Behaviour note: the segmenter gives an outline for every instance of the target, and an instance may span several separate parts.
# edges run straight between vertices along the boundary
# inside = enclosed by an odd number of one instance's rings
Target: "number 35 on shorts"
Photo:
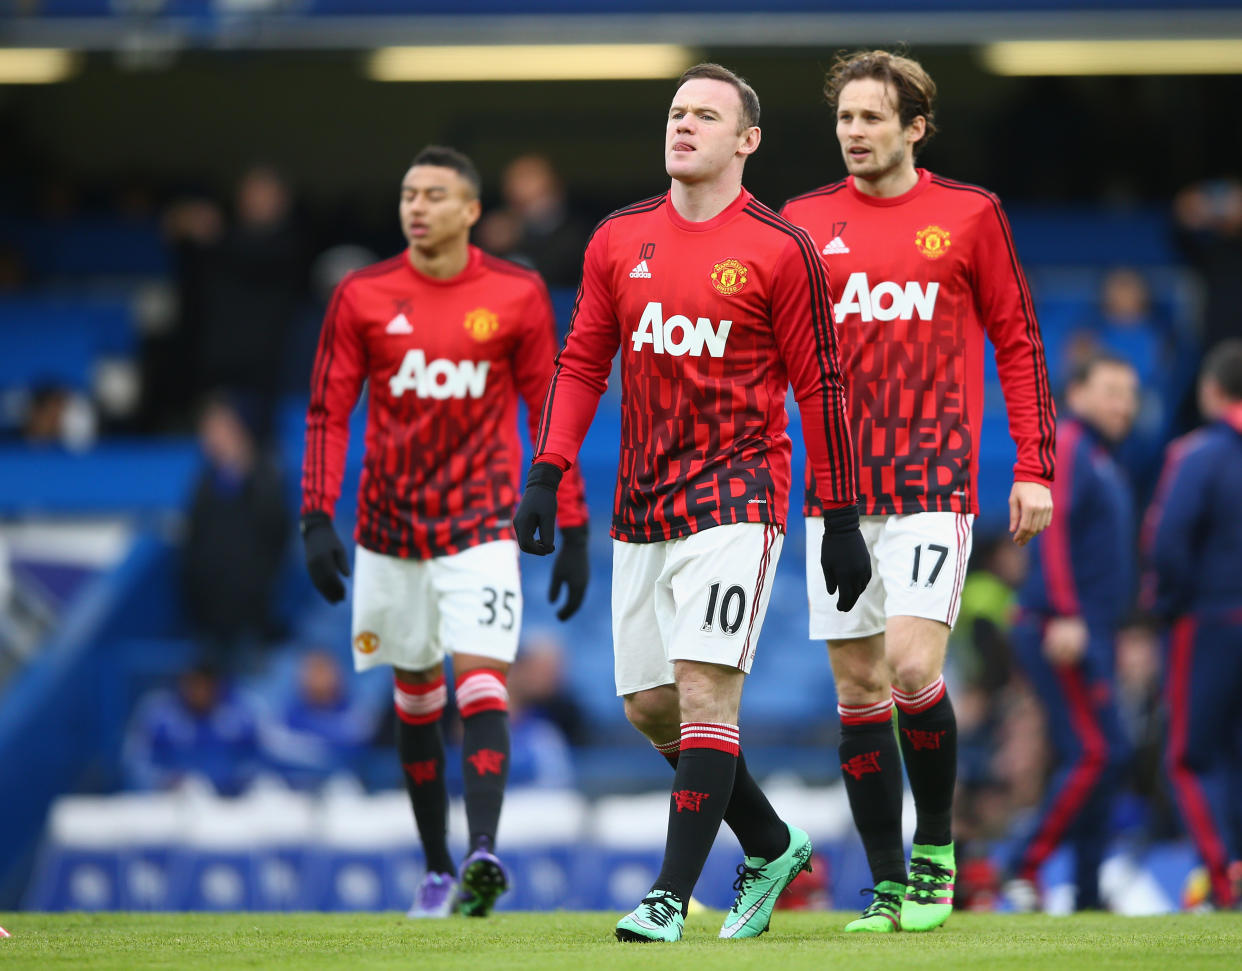
[[[500,590],[491,586],[483,586],[482,591],[482,612],[478,620],[479,627],[498,627],[502,630],[509,631],[513,629],[516,622],[514,604],[518,595],[516,591],[508,589]]]

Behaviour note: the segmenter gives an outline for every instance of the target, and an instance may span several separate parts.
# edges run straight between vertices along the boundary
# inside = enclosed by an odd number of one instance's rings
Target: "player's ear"
[[[905,129],[905,134],[907,142],[911,144],[916,144],[925,136],[927,125],[927,121],[926,117],[922,115],[917,115]]]
[[[751,126],[743,132],[741,143],[738,149],[738,153],[744,156],[748,156],[754,153],[758,149],[761,139],[761,129],[757,126]]]
[[[481,202],[477,197],[467,202],[465,210],[465,216],[468,227],[472,227],[477,223],[481,216],[482,210]]]

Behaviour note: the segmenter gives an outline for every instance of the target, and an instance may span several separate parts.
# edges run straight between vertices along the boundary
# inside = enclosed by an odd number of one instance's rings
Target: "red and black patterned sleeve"
[[[533,443],[538,441],[541,412],[555,368],[556,346],[555,317],[548,291],[541,279],[533,284],[528,310],[525,317],[524,338],[519,345],[514,363],[515,381],[528,410],[530,434]],[[584,483],[576,464],[568,470],[558,491],[558,523],[562,528],[586,525],[588,519]]]
[[[332,515],[339,497],[348,443],[350,414],[356,403],[367,374],[367,357],[352,307],[349,291],[351,278],[347,277],[337,288],[325,316],[312,372],[302,482],[302,514],[320,510]]]
[[[803,230],[794,229],[773,274],[771,302],[774,333],[799,407],[806,450],[818,496],[826,508],[839,508],[857,502],[857,461],[849,426],[832,307],[828,271],[813,242]]]
[[[1027,282],[1019,262],[1010,227],[997,198],[988,193],[989,207],[981,215],[976,235],[974,288],[979,316],[994,347],[999,376],[1006,403],[1011,436],[1017,447],[1017,460],[1014,469],[1014,481],[1030,481],[1050,486],[1054,478],[1056,421],[1055,408],[1049,382],[1042,339]]]
[[[596,230],[588,244],[584,259],[583,275],[576,299],[565,344],[556,358],[556,366],[543,407],[535,447],[536,457],[556,456],[573,465],[608,381],[612,363],[620,346],[620,330],[615,311],[606,258],[609,223],[605,222]]]

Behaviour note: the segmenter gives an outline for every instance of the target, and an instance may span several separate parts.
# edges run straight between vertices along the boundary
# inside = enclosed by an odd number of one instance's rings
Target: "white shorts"
[[[785,533],[776,526],[752,523],[720,525],[684,537],[656,543],[614,542],[612,605],[615,675],[618,696],[674,682],[673,661],[690,660],[713,663],[749,672],[768,604]]]
[[[508,663],[516,654],[523,611],[516,541],[502,540],[484,543],[455,554],[425,560],[403,559],[357,547],[353,588],[352,638],[354,665],[359,672],[382,664],[415,671],[431,668],[455,651],[483,656]]]
[[[861,530],[871,555],[873,578],[851,611],[843,613],[836,608],[837,594],[827,594],[820,557],[824,526],[822,517],[806,517],[806,570],[811,638],[833,640],[865,637],[885,631],[888,616],[913,616],[941,621],[952,628],[960,610],[960,597],[972,544],[973,515],[948,512],[926,512],[913,514],[861,517]]]

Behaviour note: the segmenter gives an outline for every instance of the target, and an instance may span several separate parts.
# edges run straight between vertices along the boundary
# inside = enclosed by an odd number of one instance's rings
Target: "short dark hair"
[[[739,120],[739,133],[750,127],[757,126],[760,118],[760,104],[757,94],[745,79],[719,64],[710,62],[704,62],[688,68],[677,81],[677,89],[690,80],[702,78],[722,81],[732,85],[737,91],[742,105]]]
[[[481,195],[481,180],[477,169],[471,159],[463,153],[451,147],[435,145],[428,145],[418,152],[412,161],[410,167],[421,166],[430,166],[446,168],[456,171],[469,185],[475,198]]]
[[[1125,358],[1110,351],[1097,349],[1091,351],[1073,362],[1070,368],[1066,383],[1066,389],[1077,387],[1088,382],[1097,368],[1106,366],[1123,367],[1132,371],[1136,370],[1134,364]]]
[[[1205,356],[1202,367],[1201,376],[1213,380],[1227,397],[1234,401],[1242,401],[1242,339],[1232,338],[1216,344]]]
[[[839,54],[826,80],[823,93],[835,116],[843,88],[852,81],[871,78],[892,85],[897,95],[898,115],[903,128],[909,127],[917,117],[924,116],[926,123],[925,134],[912,146],[916,156],[936,133],[933,104],[936,94],[936,84],[920,63],[902,54],[881,50],[873,50]]]

